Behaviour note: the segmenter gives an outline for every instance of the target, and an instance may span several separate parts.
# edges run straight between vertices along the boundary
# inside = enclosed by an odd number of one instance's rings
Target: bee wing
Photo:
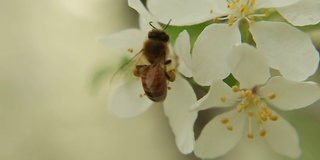
[[[133,73],[134,70],[137,64],[138,65],[144,63],[145,59],[142,53],[144,51],[142,50],[141,50],[129,60],[123,64],[122,65],[113,75],[110,80],[110,84],[113,85],[122,83],[127,80],[135,77]]]

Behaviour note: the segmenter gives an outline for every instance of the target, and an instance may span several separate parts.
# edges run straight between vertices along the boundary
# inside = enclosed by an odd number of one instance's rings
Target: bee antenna
[[[169,25],[172,20],[171,18],[163,30],[167,30],[166,29]]]
[[[154,22],[150,21],[149,24],[149,25],[155,29],[157,28],[152,24]]]

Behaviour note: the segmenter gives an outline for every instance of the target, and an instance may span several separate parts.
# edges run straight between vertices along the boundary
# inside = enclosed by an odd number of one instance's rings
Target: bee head
[[[148,34],[148,38],[150,39],[157,40],[165,42],[168,42],[169,40],[169,36],[165,31],[156,29],[151,30]]]

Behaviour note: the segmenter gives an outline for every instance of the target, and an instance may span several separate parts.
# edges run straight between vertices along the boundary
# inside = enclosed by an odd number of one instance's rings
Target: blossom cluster
[[[149,32],[153,28],[161,29],[161,24],[181,27],[190,26],[202,23],[207,25],[196,38],[193,43],[187,30],[183,30],[174,41],[169,44],[170,57],[175,65],[177,72],[175,81],[169,83],[170,89],[166,98],[163,102],[156,104],[164,107],[164,113],[168,117],[170,125],[175,136],[178,149],[184,154],[188,154],[192,152],[197,156],[204,159],[221,157],[236,148],[241,139],[254,140],[261,137],[275,153],[292,158],[298,158],[301,154],[298,135],[293,127],[275,111],[280,110],[287,111],[307,107],[320,99],[320,89],[319,84],[306,80],[317,71],[319,63],[319,53],[314,46],[308,34],[296,28],[296,26],[314,25],[320,22],[320,2],[316,0],[205,0],[148,0],[145,6],[140,0],[128,0],[128,4],[139,13],[140,29],[128,29],[103,38],[103,43],[120,51],[132,57],[141,50]],[[139,115],[156,103],[144,96],[141,80],[132,75],[125,79],[123,83],[114,88],[108,104],[110,111],[120,117],[127,118]],[[214,117],[203,129],[199,137],[195,140],[193,127],[198,115],[198,111],[214,108],[225,108],[232,107],[229,111]],[[202,86],[211,86],[206,95],[198,100],[191,84],[190,79]],[[227,83],[222,80],[230,76],[234,77],[234,84]],[[281,15],[285,20],[279,21],[271,16],[275,14]]]

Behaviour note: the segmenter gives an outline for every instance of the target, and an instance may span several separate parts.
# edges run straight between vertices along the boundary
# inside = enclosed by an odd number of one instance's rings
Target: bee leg
[[[140,70],[144,68],[148,65],[135,65],[137,66],[133,69],[133,73],[136,77],[140,77],[141,71],[143,70]]]
[[[171,82],[175,81],[176,75],[175,74],[176,70],[175,69],[171,69],[167,72],[165,72],[165,74],[168,80]]]

